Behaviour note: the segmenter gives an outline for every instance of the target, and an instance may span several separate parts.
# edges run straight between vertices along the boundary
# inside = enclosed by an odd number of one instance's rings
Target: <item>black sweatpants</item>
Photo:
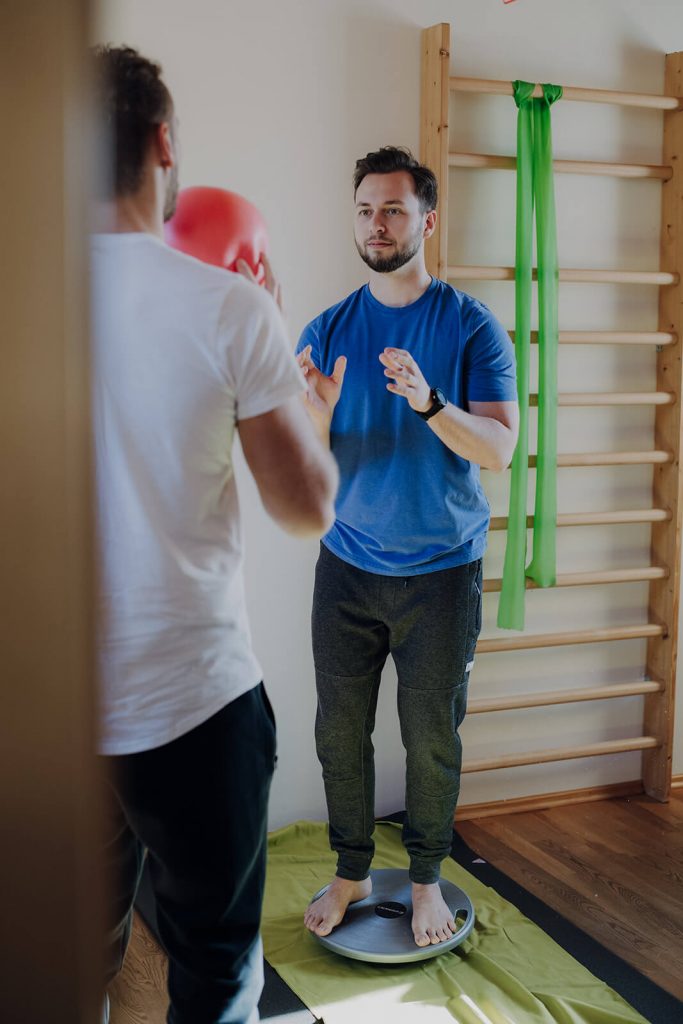
[[[109,799],[106,861],[112,894],[105,983],[109,982],[121,967],[130,934],[134,901],[146,848],[156,901],[159,932],[169,959],[169,1024],[250,1024],[258,1019],[256,1009],[263,982],[262,954],[259,927],[265,877],[267,804],[275,757],[275,723],[263,684],[259,684],[185,735],[161,747],[139,753],[104,758]]]
[[[466,711],[467,685],[481,623],[482,599],[482,560],[447,569],[409,577],[379,575],[353,567],[321,545],[314,592],[312,626],[317,693],[316,746],[323,773],[329,817],[331,846],[338,855],[337,875],[354,881],[367,877],[374,850],[374,750],[372,741],[381,672],[389,654],[393,655],[398,677],[398,709],[402,741],[406,751],[406,817],[402,838],[410,858],[410,879],[427,885],[438,880],[440,863],[450,852],[453,818],[460,787],[461,743],[458,730]]]

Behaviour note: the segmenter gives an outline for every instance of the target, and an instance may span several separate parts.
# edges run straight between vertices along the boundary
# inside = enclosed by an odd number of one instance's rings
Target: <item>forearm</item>
[[[270,516],[287,532],[301,536],[320,536],[327,532],[334,519],[334,503],[339,477],[336,462],[330,451],[323,448],[297,397],[291,399],[267,413],[239,421],[240,438],[247,463],[257,484],[263,505]]]
[[[450,403],[424,424],[431,429],[449,449],[462,458],[494,471],[502,471],[510,464],[516,443],[516,433],[499,421],[489,417],[473,415]]]
[[[306,396],[302,396],[302,404],[313,427],[322,445],[328,452],[331,448],[330,437],[331,418],[328,414],[323,414],[311,405]]]
[[[277,486],[261,487],[260,492],[264,506],[269,515],[287,532],[295,536],[309,536],[320,537],[328,531],[334,522],[334,499],[337,491],[339,478],[336,462],[329,451],[322,451],[316,444],[299,463],[286,467],[273,465],[270,476]],[[281,472],[281,479],[276,478]]]
[[[313,425],[317,435],[322,445],[326,451],[331,451],[330,428],[330,423],[317,420],[313,418]]]

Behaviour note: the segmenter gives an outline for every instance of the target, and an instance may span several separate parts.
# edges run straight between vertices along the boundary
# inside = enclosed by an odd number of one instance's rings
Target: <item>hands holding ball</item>
[[[254,283],[262,285],[272,294],[278,306],[282,306],[281,287],[274,275],[266,253],[268,246],[268,235],[265,221],[256,207],[238,193],[214,187],[196,186],[180,190],[174,215],[165,227],[166,240],[171,247],[206,262],[240,274]]]

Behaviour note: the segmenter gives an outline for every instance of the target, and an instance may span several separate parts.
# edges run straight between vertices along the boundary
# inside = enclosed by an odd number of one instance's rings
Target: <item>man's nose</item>
[[[380,231],[382,232],[386,230],[386,227],[381,213],[376,213],[372,219],[372,229],[376,232]]]

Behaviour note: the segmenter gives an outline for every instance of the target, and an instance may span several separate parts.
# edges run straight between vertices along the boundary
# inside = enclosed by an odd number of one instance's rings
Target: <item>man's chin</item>
[[[395,255],[387,255],[378,250],[366,249],[363,255],[366,264],[379,273],[388,272],[394,269],[396,261]]]
[[[371,263],[370,265],[375,272],[380,273],[390,273],[399,268],[398,267],[397,264],[393,262],[386,261],[379,263]]]

